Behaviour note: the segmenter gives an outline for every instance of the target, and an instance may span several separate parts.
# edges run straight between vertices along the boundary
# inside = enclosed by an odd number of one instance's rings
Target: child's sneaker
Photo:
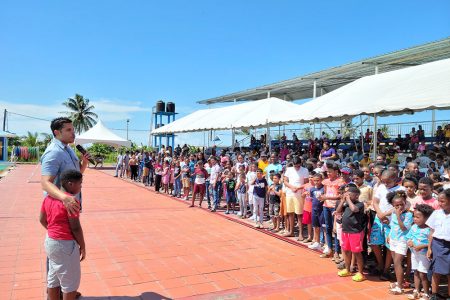
[[[227,211],[224,213],[228,215],[229,214],[231,213],[227,210]]]
[[[315,242],[307,247],[310,249],[315,250],[319,250],[321,248],[319,243],[317,242]]]
[[[343,269],[343,270],[338,271],[337,275],[340,277],[347,277],[352,276],[352,272],[351,274],[347,269]]]
[[[365,279],[364,275],[359,272],[357,272],[352,278],[353,281],[357,282],[361,282],[365,280]]]
[[[259,223],[255,224],[254,228],[255,227],[256,228],[260,228],[260,224]]]

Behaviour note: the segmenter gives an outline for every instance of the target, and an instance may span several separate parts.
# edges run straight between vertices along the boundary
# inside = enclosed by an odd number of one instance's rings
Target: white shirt
[[[379,199],[379,207],[382,212],[385,212],[390,210],[394,207],[388,202],[386,197],[388,193],[397,191],[398,190],[404,190],[404,186],[395,186],[389,189],[387,188],[385,184],[380,184],[376,189],[374,196],[375,198]]]
[[[251,184],[257,177],[256,172],[253,172],[249,171],[246,176],[246,181],[248,185],[249,189],[248,191],[252,196],[253,192],[254,186],[255,185]]]
[[[288,180],[289,184],[295,186],[295,187],[299,187],[305,183],[305,179],[308,179],[309,175],[309,173],[307,169],[301,166],[299,170],[294,169],[296,168],[294,167],[288,167],[285,172],[284,176],[288,178]],[[286,188],[286,195],[293,196],[299,196],[301,195],[301,191],[293,192],[290,188]]]
[[[215,165],[211,166],[211,170],[210,181],[211,184],[215,184],[221,171],[221,167],[216,163]]]
[[[450,214],[445,214],[443,209],[438,209],[440,210],[435,210],[431,215],[426,222],[426,223],[430,228],[434,230],[433,237],[436,238],[445,240],[450,242]]]

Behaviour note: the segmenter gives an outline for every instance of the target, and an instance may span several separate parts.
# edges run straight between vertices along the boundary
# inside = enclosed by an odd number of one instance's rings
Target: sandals
[[[390,288],[389,291],[391,294],[395,295],[399,295],[403,294],[403,291],[400,286],[396,283],[394,283],[395,287]]]
[[[419,299],[419,297],[420,295],[418,291],[414,289],[412,293],[413,294],[408,295],[407,298],[411,300]]]

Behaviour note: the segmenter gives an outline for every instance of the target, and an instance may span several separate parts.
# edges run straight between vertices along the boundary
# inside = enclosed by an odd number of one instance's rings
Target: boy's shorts
[[[303,212],[302,219],[302,224],[303,224],[307,225],[312,224],[312,213],[309,211],[304,210]]]
[[[47,237],[44,244],[48,259],[49,259],[49,266],[47,278],[47,284],[48,288],[52,288],[61,287],[61,291],[64,293],[69,293],[75,291],[77,291],[80,285],[81,274],[79,245],[78,245],[75,240],[55,240],[49,237]]]
[[[387,224],[382,223],[380,219],[376,216],[370,232],[370,245],[377,245],[379,246],[384,245],[389,249],[391,248],[387,242],[387,238],[389,234],[390,230],[390,226]]]
[[[186,177],[187,178],[182,178],[182,182],[183,188],[189,188],[190,186],[190,178]]]
[[[401,241],[390,239],[390,244],[389,242],[391,252],[393,252],[402,255],[406,255],[408,249],[406,241]]]
[[[272,217],[278,217],[280,213],[280,203],[276,203],[278,202],[274,203],[269,203],[269,216]]]
[[[302,214],[303,212],[303,208],[304,200],[302,197],[293,195],[288,195],[290,196],[286,196],[286,209],[287,213],[294,213],[298,215]]]
[[[312,218],[311,222],[313,227],[321,227],[322,223],[322,213],[323,209],[322,208],[318,209],[314,209],[314,207],[312,213]]]
[[[350,233],[342,232],[342,237],[341,246],[342,250],[346,251],[350,251],[353,253],[359,253],[363,251],[363,247],[364,231],[362,231],[358,233]]]
[[[236,196],[234,192],[227,192],[226,197],[226,203],[236,203]]]

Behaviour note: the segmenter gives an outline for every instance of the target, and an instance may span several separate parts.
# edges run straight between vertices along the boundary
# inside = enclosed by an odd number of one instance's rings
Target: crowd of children
[[[212,213],[223,209],[225,214],[236,214],[239,218],[252,220],[256,228],[263,228],[286,237],[294,237],[311,249],[320,251],[320,257],[333,259],[339,269],[338,276],[344,277],[351,276],[356,283],[375,276],[383,280],[396,279],[388,288],[391,294],[401,294],[411,285],[415,289],[408,295],[408,299],[439,299],[438,288],[442,276],[450,278],[450,166],[448,145],[425,151],[417,158],[416,152],[408,153],[404,163],[398,160],[399,149],[384,149],[373,162],[360,148],[351,156],[335,150],[327,141],[312,156],[309,147],[302,149],[289,149],[285,144],[271,152],[267,148],[242,151],[236,149],[206,158],[203,153],[174,155],[170,152],[134,154],[139,165],[137,179],[163,193],[190,201],[190,207],[194,207],[196,200],[201,208],[204,198]],[[220,205],[224,199],[226,206]]]

